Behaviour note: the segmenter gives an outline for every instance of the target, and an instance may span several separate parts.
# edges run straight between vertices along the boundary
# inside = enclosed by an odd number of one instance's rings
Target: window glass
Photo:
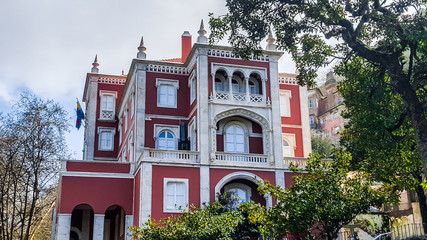
[[[176,93],[176,89],[174,86],[170,85],[160,85],[159,90],[159,102],[160,106],[175,107]]]
[[[184,182],[168,182],[166,186],[166,209],[171,210],[178,210],[179,208],[180,207],[185,208],[187,203],[186,200],[186,187]]]
[[[223,87],[223,83],[222,82],[219,78],[215,78],[215,90],[218,91],[224,91]]]
[[[249,88],[250,94],[258,94],[258,92],[253,81],[249,81]]]
[[[243,128],[237,125],[232,125],[227,128],[226,133],[226,146],[225,144],[226,149],[225,150],[226,152],[243,153],[245,152],[245,134]]]
[[[109,111],[113,111],[114,109],[114,100],[115,100],[114,96],[102,96],[102,104],[101,109],[104,110]]]
[[[113,140],[114,134],[112,130],[101,130],[99,133],[99,150],[113,150]]]
[[[237,80],[232,80],[232,91],[235,92],[239,92],[239,82],[238,84]]]
[[[282,140],[283,148],[282,146],[283,150],[283,156],[287,157],[291,157],[292,156],[291,152],[291,148],[289,144],[286,140]]]
[[[175,138],[172,132],[166,130],[161,132],[158,137],[158,142],[157,147],[158,149],[171,150],[176,150],[176,143]]]

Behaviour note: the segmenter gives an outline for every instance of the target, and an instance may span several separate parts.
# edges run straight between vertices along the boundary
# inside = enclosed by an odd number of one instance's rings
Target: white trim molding
[[[181,213],[188,208],[189,202],[189,180],[184,178],[164,178],[163,183],[163,212],[166,213]],[[176,206],[173,208],[168,208],[167,204],[167,185],[170,183],[179,183],[184,184],[185,188],[184,199],[184,206]]]

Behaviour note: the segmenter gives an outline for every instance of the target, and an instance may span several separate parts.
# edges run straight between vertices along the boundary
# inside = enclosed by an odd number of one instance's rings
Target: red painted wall
[[[146,114],[166,115],[179,116],[187,116],[190,106],[190,94],[188,84],[188,75],[179,75],[160,73],[147,72],[146,77],[146,93],[147,91],[146,100]],[[156,79],[158,78],[175,80],[179,80],[179,88],[177,91],[177,108],[171,108],[157,107],[157,94]]]
[[[234,172],[239,172],[239,170],[229,169],[212,169],[211,167],[210,172],[210,194],[211,202],[215,202],[215,187],[220,180],[227,175]],[[271,184],[275,185],[275,172],[264,171],[260,171],[248,170],[249,171],[245,171],[256,175],[261,178],[264,179],[268,180]]]
[[[249,153],[259,154],[263,154],[263,138],[261,137],[249,137]]]
[[[130,171],[130,164],[126,164],[114,162],[109,163],[107,162],[89,162],[71,161],[67,161],[67,171],[70,172],[95,172],[116,173],[129,173]]]
[[[291,117],[282,117],[281,120],[282,124],[302,125],[301,124],[301,108],[300,103],[299,86],[297,85],[280,84],[280,89],[289,90],[291,91],[290,107],[291,113]]]
[[[117,131],[118,126],[118,122],[116,117],[116,121],[104,121],[96,120],[96,124],[95,147],[94,156],[95,158],[99,157],[104,158],[117,158],[118,153],[119,141],[119,136]],[[111,127],[116,129],[116,133],[114,139],[114,151],[98,151],[98,142],[99,138],[97,132],[98,127]],[[100,115],[100,105],[101,103],[99,94],[101,90],[113,91],[117,92],[116,107],[116,114],[117,112],[117,107],[119,100],[120,100],[124,85],[112,84],[98,83],[98,90],[96,112],[96,119],[98,119]],[[120,78],[118,75],[114,77]],[[127,77],[123,77],[124,80]]]
[[[296,148],[294,154],[295,157],[304,157],[303,140],[302,133],[302,129],[300,128],[294,128],[282,127],[282,132],[285,133],[291,133],[295,134]]]
[[[184,178],[189,180],[189,204],[193,204],[196,206],[200,206],[200,173],[199,168],[185,167],[154,166],[153,165],[152,172],[153,179],[152,184],[152,218],[156,219],[160,219],[174,215],[170,213],[163,213],[163,191],[164,178]]]
[[[115,205],[121,206],[127,215],[132,214],[133,184],[133,179],[111,178],[85,177],[81,177],[63,176],[61,183],[61,204],[58,209],[58,213],[72,213],[72,211],[78,204],[87,204],[93,208],[95,214],[104,214],[108,207]]]
[[[285,187],[288,188],[293,185],[294,185],[294,181],[293,177],[297,175],[299,175],[299,174],[291,172],[286,172],[284,173],[285,181]]]

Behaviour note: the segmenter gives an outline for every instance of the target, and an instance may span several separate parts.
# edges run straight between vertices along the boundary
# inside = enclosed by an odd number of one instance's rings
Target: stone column
[[[103,214],[94,214],[94,218],[93,233],[93,240],[104,240],[104,221],[105,215]]]
[[[227,80],[228,78],[229,90],[229,99],[227,100],[232,101],[234,100],[233,96],[232,83],[232,76],[228,76]]]
[[[57,217],[57,228],[56,232],[57,232],[56,236],[56,240],[66,240],[70,239],[71,220],[71,218],[72,214],[58,214]]]
[[[133,227],[133,215],[126,215],[125,218],[125,240],[132,240],[132,233],[129,229],[132,225]]]
[[[249,79],[250,78],[246,77],[243,79],[245,80],[246,92],[246,102],[250,102],[250,96],[249,83]]]

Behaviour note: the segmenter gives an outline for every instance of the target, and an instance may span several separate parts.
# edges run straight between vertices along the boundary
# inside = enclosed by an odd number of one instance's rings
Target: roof
[[[181,60],[181,58],[172,58],[170,59],[163,59],[160,61],[170,62],[174,62],[179,63],[183,62]]]

